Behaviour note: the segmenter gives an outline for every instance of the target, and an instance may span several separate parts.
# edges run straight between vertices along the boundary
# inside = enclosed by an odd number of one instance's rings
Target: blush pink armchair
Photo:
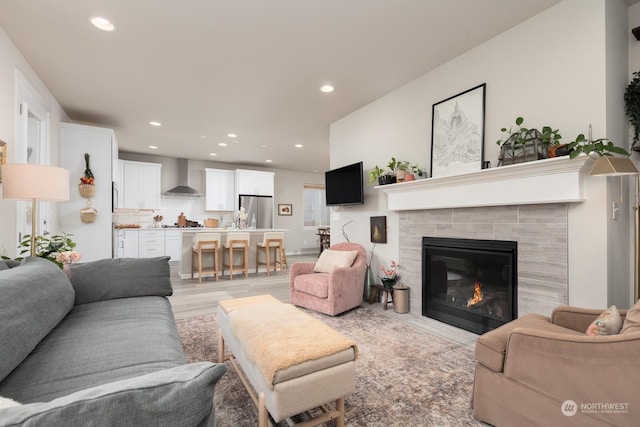
[[[360,244],[343,242],[334,245],[329,248],[336,251],[358,251],[357,255],[350,267],[336,268],[329,273],[314,273],[315,262],[295,262],[290,269],[290,290],[291,304],[307,308],[333,316],[359,306],[363,302],[364,279],[366,260],[366,251]]]

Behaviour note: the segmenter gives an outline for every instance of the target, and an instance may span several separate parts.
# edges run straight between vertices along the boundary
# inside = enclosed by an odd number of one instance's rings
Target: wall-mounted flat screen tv
[[[363,162],[360,162],[330,170],[325,172],[326,206],[332,206],[351,205],[364,203],[364,190],[363,167]]]

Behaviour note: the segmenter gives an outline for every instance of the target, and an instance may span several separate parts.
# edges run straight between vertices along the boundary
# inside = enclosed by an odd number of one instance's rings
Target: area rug
[[[304,311],[339,331],[356,342],[359,349],[359,357],[356,363],[356,393],[345,396],[345,425],[350,426],[477,426],[483,425],[473,419],[469,405],[473,379],[473,355],[471,349],[366,308],[359,308],[336,317],[327,316],[308,310]],[[257,426],[257,411],[235,371],[230,368],[217,384],[215,394],[216,419],[219,427]],[[178,329],[189,362],[206,361],[217,361],[217,328],[215,316],[207,315],[177,321]],[[286,422],[281,422],[277,426],[287,426]],[[336,425],[333,420],[327,426]]]

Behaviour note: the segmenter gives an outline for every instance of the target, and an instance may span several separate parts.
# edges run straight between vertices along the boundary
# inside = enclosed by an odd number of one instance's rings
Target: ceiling
[[[304,171],[323,171],[329,169],[329,125],[359,108],[559,2],[553,0],[233,0],[0,0],[0,24],[73,121],[114,128],[121,151]],[[115,25],[115,32],[104,32],[93,27],[88,20],[95,15],[107,18]],[[328,82],[335,87],[334,93],[321,93],[319,87]],[[150,126],[149,121],[160,121],[161,127]]]

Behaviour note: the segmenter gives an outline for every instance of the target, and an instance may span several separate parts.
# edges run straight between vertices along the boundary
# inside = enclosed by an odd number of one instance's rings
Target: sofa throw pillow
[[[9,267],[5,261],[0,259],[0,271],[4,270],[9,269]]]
[[[38,426],[83,426],[88,425],[111,426],[125,425],[148,426],[207,426],[215,424],[215,408],[213,404],[215,385],[227,369],[225,364],[216,364],[209,362],[199,362],[150,373],[129,379],[111,382],[86,389],[46,402],[36,402],[4,409],[0,418],[0,425],[15,426],[29,425]]]
[[[0,272],[0,382],[22,362],[43,338],[54,329],[73,307],[74,292],[67,276],[57,265],[43,258],[27,257],[21,265]]]
[[[144,296],[168,296],[173,294],[170,279],[169,257],[156,257],[154,258],[122,258],[106,259],[85,263],[71,264],[70,269],[71,283],[75,291],[75,305],[110,299]]]
[[[619,333],[622,326],[622,319],[616,306],[612,305],[611,307],[601,313],[588,327],[586,331],[586,335],[591,336],[610,335],[614,335]]]
[[[349,251],[344,251],[327,249],[322,252],[314,267],[314,272],[325,273],[330,273],[334,268],[349,267],[352,265],[357,255],[357,250]]]
[[[640,301],[638,301],[627,311],[626,315],[621,332],[622,334],[627,333],[631,333],[640,331]]]

